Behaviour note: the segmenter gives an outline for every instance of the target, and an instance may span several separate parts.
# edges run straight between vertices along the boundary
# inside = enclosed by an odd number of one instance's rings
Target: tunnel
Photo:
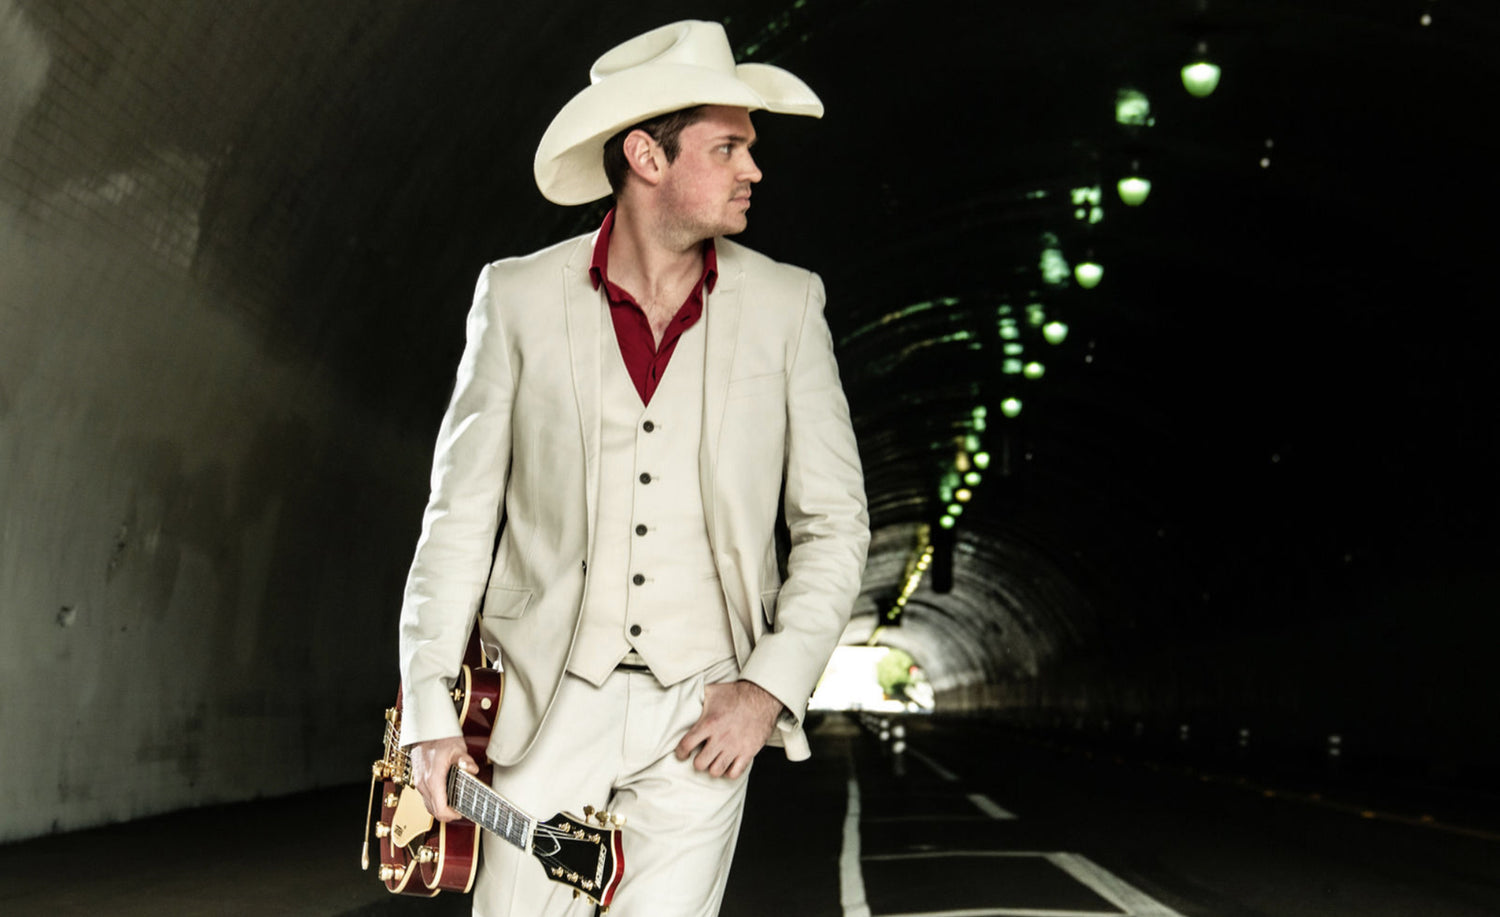
[[[1179,0],[1034,4],[876,0],[659,0],[628,6],[557,0],[0,0],[0,833],[0,910],[60,912],[39,866],[109,849],[108,832],[199,830],[337,793],[350,845],[311,856],[370,894],[298,913],[382,913],[399,903],[354,866],[354,824],[397,681],[397,621],[475,279],[484,264],[596,230],[610,204],[552,205],[531,178],[536,141],[603,51],[646,28],[689,17],[724,22],[738,60],[788,67],[824,99],[822,119],[755,114],[762,179],[743,244],[818,272],[865,475],[872,545],[843,645],[906,652],[930,693],[922,712],[823,712],[811,765],[760,760],[764,787],[816,785],[786,817],[822,818],[809,836],[828,914],[1499,914],[1500,681],[1492,673],[1500,626],[1494,271],[1498,8],[1479,0]],[[1312,799],[1318,817],[1373,823],[1450,864],[1410,879],[1410,897],[1389,897],[1351,873],[1328,899],[1272,899],[1129,855],[1093,854],[1143,893],[1106,907],[969,901],[943,878],[920,904],[873,897],[887,863],[871,839],[912,816],[903,806],[861,824],[845,767],[865,770],[865,798],[946,792],[984,825],[1015,806],[1002,784],[960,793],[948,778],[989,779],[1024,761],[1087,784],[1094,760],[1238,788],[1237,800]],[[868,904],[839,889],[840,839],[850,817],[866,839]],[[786,855],[775,825],[751,812],[736,868]],[[724,913],[769,914],[784,906],[737,870]],[[1054,857],[1059,876],[1103,874]],[[156,913],[199,913],[149,896]],[[132,882],[167,869],[153,857]]]

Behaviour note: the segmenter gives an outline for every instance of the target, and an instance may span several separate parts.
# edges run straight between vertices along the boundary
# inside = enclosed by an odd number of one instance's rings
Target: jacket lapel
[[[605,312],[602,291],[594,289],[588,271],[597,233],[582,241],[563,269],[564,306],[573,381],[580,422],[580,433],[584,447],[587,520],[587,546],[593,544],[598,502],[601,425],[603,319]]]
[[[718,446],[740,324],[744,283],[744,266],[733,245],[716,240],[719,276],[714,289],[705,299],[704,320],[706,328],[702,431],[700,451],[700,481],[708,529],[712,539],[715,534],[715,514],[716,494],[713,486],[718,457]]]

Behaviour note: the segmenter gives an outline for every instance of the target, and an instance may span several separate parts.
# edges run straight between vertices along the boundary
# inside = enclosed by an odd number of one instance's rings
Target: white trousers
[[[512,768],[494,768],[494,788],[530,815],[545,820],[562,810],[582,818],[585,804],[625,817],[623,844],[624,873],[608,917],[714,917],[718,914],[740,825],[749,770],[736,780],[712,777],[674,756],[676,745],[702,712],[705,684],[732,681],[739,673],[733,658],[664,689],[649,672],[616,671],[598,688],[571,673],[565,676],[541,734],[524,759]],[[475,917],[592,917],[595,907],[586,900],[574,900],[571,888],[548,880],[540,862],[498,838],[485,835],[474,893]]]

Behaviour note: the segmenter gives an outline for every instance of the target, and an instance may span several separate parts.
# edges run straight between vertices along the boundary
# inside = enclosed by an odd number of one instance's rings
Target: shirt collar
[[[606,215],[601,225],[595,245],[589,271],[593,287],[597,290],[607,279],[607,268],[609,244],[614,224],[615,211],[613,207]],[[711,293],[716,283],[718,273],[715,241],[711,238],[704,241],[704,269],[699,281],[705,292]]]

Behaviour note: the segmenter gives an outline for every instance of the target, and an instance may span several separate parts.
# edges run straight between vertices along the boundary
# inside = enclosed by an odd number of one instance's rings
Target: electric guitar
[[[372,765],[371,811],[377,782],[383,782],[380,813],[373,830],[380,843],[379,878],[392,893],[432,897],[445,890],[468,892],[478,871],[480,827],[540,860],[550,879],[574,888],[574,894],[607,909],[623,876],[624,862],[619,818],[585,806],[585,818],[563,813],[541,821],[527,814],[490,787],[491,767],[484,753],[503,691],[502,672],[466,662],[452,691],[469,755],[483,764],[477,776],[453,766],[447,775],[448,804],[465,817],[446,824],[435,820],[411,783],[410,755],[400,746],[401,694],[398,688],[397,704],[385,712],[384,755]],[[361,867],[369,869],[368,828]],[[477,638],[471,646],[469,662],[482,661],[476,652]]]

